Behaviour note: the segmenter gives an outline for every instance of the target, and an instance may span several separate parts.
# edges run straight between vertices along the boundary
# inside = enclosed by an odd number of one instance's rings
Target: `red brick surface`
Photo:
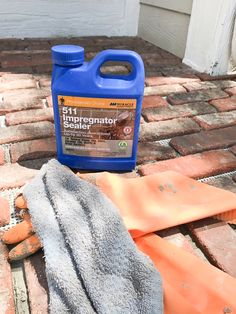
[[[194,117],[194,119],[203,129],[208,130],[226,127],[231,125],[235,125],[236,123],[236,110],[234,111],[224,112],[209,114],[204,115],[200,115],[196,117]]]
[[[144,109],[149,108],[153,108],[167,106],[168,104],[168,103],[163,97],[159,96],[145,96],[143,99],[142,108]]]
[[[143,111],[146,121],[141,117],[142,122],[138,152],[138,161],[140,173],[145,174],[172,169],[196,178],[203,177],[236,170],[236,140],[236,126],[228,126],[234,123],[234,118],[236,87],[236,75],[214,76],[199,73],[183,64],[179,58],[139,38],[127,37],[108,38],[102,35],[102,37],[30,39],[19,40],[15,39],[0,39],[0,51],[5,51],[0,58],[0,82],[0,126],[0,144],[7,143],[6,147],[0,147],[0,183],[0,188],[3,189],[21,186],[36,174],[39,167],[55,154],[54,128],[52,123],[38,120],[51,119],[52,102],[50,94],[51,70],[50,46],[57,44],[78,44],[85,47],[86,58],[90,59],[103,49],[113,48],[134,50],[141,54],[145,64],[146,76],[152,76],[147,79],[143,104]],[[197,227],[191,231],[198,246],[198,250],[188,234],[190,229],[183,226],[163,231],[161,236],[181,247],[190,251],[205,259],[203,252],[207,254],[209,261],[233,275],[236,267],[232,266],[230,252],[235,255],[232,238],[235,231],[230,225],[224,224],[223,236],[219,239],[215,232],[221,233],[221,229],[214,227],[210,222],[204,227],[205,233]],[[38,254],[24,263],[26,274],[26,285],[28,289],[29,305],[31,313],[46,313],[48,301],[46,294],[47,288],[42,255]],[[4,276],[0,275],[0,284],[4,289],[0,291],[0,304],[14,304],[8,302],[11,291],[8,284],[11,284],[10,269],[5,258],[3,270]],[[236,177],[233,173],[226,176],[207,179],[207,183],[236,192]],[[127,71],[129,67],[126,63],[122,68],[114,66],[106,66],[106,71]],[[121,174],[130,177],[137,176],[137,172]],[[3,164],[4,154],[7,164]],[[179,157],[179,154],[189,156]],[[8,313],[15,313],[14,309]],[[226,148],[230,151],[220,150]],[[11,124],[22,123],[18,125]]]
[[[6,74],[2,74],[2,76],[0,78],[0,92],[5,92],[9,90],[22,89],[31,88],[35,88],[36,86],[36,82],[31,74],[14,74],[8,73]]]
[[[226,89],[225,91],[231,96],[232,96],[236,95],[236,87],[234,87],[232,88]]]
[[[236,110],[236,98],[230,97],[232,98],[220,99],[212,100],[210,103],[215,107],[216,107],[218,111],[225,111]]]
[[[186,91],[182,86],[178,84],[173,84],[175,85],[168,85],[154,86],[146,87],[144,93],[144,95],[155,95],[166,96],[172,93],[185,93]]]
[[[146,143],[139,143],[137,160],[138,164],[141,164],[149,161],[162,160],[166,159],[175,158],[177,155],[175,151],[171,147],[162,145],[158,143],[148,142],[144,142]]]
[[[187,225],[191,233],[194,237],[197,242],[202,248],[212,263],[218,267],[232,276],[236,278],[236,269],[235,265],[236,257],[236,234],[232,228],[227,224],[210,218],[206,219],[195,222]]]
[[[222,148],[226,148],[236,144],[236,126],[232,126],[226,128],[213,130],[209,131],[203,131],[199,133],[181,136],[173,138],[170,142],[170,145],[176,149],[181,155],[186,155],[205,151],[206,150],[218,149]]]
[[[40,313],[44,314],[48,313],[49,308],[48,307],[49,302],[48,295],[48,289],[45,271],[45,266],[42,252],[38,252],[34,256],[27,258],[24,262],[24,267],[26,280],[26,284],[28,289],[29,297],[30,313],[33,314],[40,314]]]
[[[165,230],[159,231],[158,230],[157,234],[168,241],[169,242],[185,250],[186,251],[195,255],[197,255],[196,250],[194,250],[193,246],[187,238],[183,235],[178,227],[173,227]]]
[[[1,166],[0,167],[0,190],[2,189],[6,189],[20,187],[31,180],[36,174],[37,170],[24,167],[23,167],[16,163],[12,164],[8,164]]]
[[[50,122],[38,122],[37,124],[31,123],[14,126],[10,126],[6,128],[2,128],[1,132],[0,143],[0,144],[17,142],[22,141],[40,138],[45,137],[49,137],[53,135],[54,133],[54,127],[52,123]]]
[[[3,147],[0,147],[0,165],[4,164],[4,151]]]
[[[14,297],[13,286],[12,282],[11,269],[10,265],[7,260],[8,256],[8,250],[6,246],[0,241],[0,312],[3,314],[15,314]]]
[[[25,110],[17,112],[11,113],[6,114],[6,125],[11,126],[9,125],[14,125],[28,123],[32,122],[45,121],[45,120],[54,122],[53,121],[53,112],[52,108],[45,108],[43,109]]]
[[[217,86],[210,82],[189,82],[185,84],[182,85],[186,88],[187,91],[189,91],[206,90],[214,88],[217,88]]]
[[[40,158],[55,156],[56,150],[56,145],[55,138],[49,137],[51,138],[47,138],[35,140],[16,143],[11,145],[10,149],[11,161],[14,163],[18,161],[33,159]]]
[[[236,193],[236,184],[233,180],[232,177],[223,176],[221,177],[213,178],[207,181],[206,183],[213,186]]]
[[[217,89],[209,89],[211,90],[198,91],[186,93],[178,93],[168,96],[167,98],[170,103],[174,105],[178,105],[191,102],[207,101],[215,99],[226,98],[228,97],[228,94],[221,90]]]
[[[225,151],[218,150],[214,151],[205,152],[200,154],[190,155],[173,159],[167,160],[145,165],[139,167],[139,172],[143,175],[148,175],[160,172],[171,170],[176,171],[190,177],[197,179],[222,173],[234,170],[236,169],[236,157],[232,153]]]
[[[0,196],[0,227],[7,225],[10,223],[10,206],[8,200]]]
[[[234,145],[234,146],[230,148],[230,150],[235,156],[236,154],[236,145]]]
[[[181,77],[164,77],[156,76],[158,77],[154,77],[146,78],[145,82],[147,86],[152,86],[165,85],[182,84],[186,83],[191,82],[199,81],[199,78],[195,77],[191,78]]]
[[[51,95],[46,97],[46,102],[48,107],[52,107],[53,105],[52,96]]]
[[[188,117],[202,114],[213,113],[217,110],[216,109],[207,103],[203,102],[198,102],[200,103],[195,103],[185,104],[177,106],[172,106],[156,108],[152,108],[144,109],[142,113],[145,119],[150,122],[167,120],[170,119],[181,117]]]
[[[46,98],[50,93],[50,91],[45,89],[44,90],[34,89],[17,89],[19,90],[15,90],[7,91],[2,93],[2,102],[0,102],[0,114],[5,114],[11,112],[23,110],[27,109],[42,108],[43,108],[43,104],[42,99]]]
[[[215,80],[213,83],[211,80],[211,84],[212,83],[219,88],[226,89],[231,88],[236,86],[236,82],[229,79],[227,80]]]
[[[144,142],[145,141],[154,141],[175,136],[180,135],[197,132],[201,129],[200,128],[195,121],[189,118],[177,118],[179,119],[166,120],[168,121],[153,122],[142,124],[140,130],[140,141]]]

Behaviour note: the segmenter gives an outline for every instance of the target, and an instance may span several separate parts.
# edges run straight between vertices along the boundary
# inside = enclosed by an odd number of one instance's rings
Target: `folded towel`
[[[51,160],[48,164],[44,165],[39,174],[24,190],[23,194],[27,201],[33,224],[43,246],[46,264],[46,272],[50,297],[50,310],[51,314],[77,313],[85,314],[89,313],[114,314],[156,314],[163,313],[163,295],[161,277],[149,258],[138,250],[123,223],[118,211],[110,200],[95,186],[77,177],[68,169],[55,160]]]

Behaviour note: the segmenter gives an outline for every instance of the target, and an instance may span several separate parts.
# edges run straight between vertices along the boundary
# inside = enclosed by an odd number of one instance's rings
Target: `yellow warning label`
[[[85,108],[92,108],[113,109],[136,109],[136,105],[137,101],[136,99],[125,99],[103,98],[91,98],[83,97],[65,96],[59,95],[58,98],[58,104],[65,106],[71,106]]]

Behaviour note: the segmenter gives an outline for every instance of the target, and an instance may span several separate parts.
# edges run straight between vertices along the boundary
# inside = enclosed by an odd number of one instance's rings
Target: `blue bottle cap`
[[[51,48],[52,54],[52,59],[54,64],[57,64],[63,66],[70,66],[79,65],[83,63],[84,61],[84,48],[76,45],[56,45]]]

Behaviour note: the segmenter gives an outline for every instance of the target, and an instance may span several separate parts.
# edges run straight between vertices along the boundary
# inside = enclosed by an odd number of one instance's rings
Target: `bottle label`
[[[124,99],[102,98],[90,98],[59,95],[58,100],[61,130],[63,153],[70,155],[97,157],[117,158],[122,157],[128,158],[132,156],[135,117],[137,99]]]

